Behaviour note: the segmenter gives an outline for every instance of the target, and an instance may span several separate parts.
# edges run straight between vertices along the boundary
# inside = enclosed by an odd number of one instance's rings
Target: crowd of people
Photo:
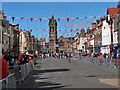
[[[23,54],[17,55],[19,56],[15,56],[12,54],[13,55],[9,55],[9,54],[6,50],[3,55],[2,53],[2,57],[1,55],[2,59],[2,79],[6,77],[6,75],[7,77],[9,73],[9,69],[13,69],[15,65],[21,65],[27,63],[32,60],[34,60],[34,58],[37,58],[37,55],[33,54],[35,55],[26,55],[25,53]]]
[[[116,66],[120,65],[120,57],[119,52],[116,56],[114,53],[110,54],[103,53],[105,54],[99,53],[100,54],[96,53],[90,53],[92,54],[84,53],[51,53],[53,54],[45,53],[41,54],[43,53],[39,54],[40,59],[43,59],[51,57],[56,58],[60,58],[58,59],[65,58],[66,58],[70,64],[71,60],[70,61],[71,57],[77,58],[77,57],[81,59],[83,58],[81,57],[86,57],[86,62],[90,56],[91,58],[92,56],[92,61],[91,61],[94,65],[95,57],[99,58],[100,61],[100,63],[103,58],[107,60],[109,62],[115,61],[114,62],[115,66],[118,67]],[[14,64],[15,65],[21,65],[27,63],[35,58],[37,58],[38,55],[28,55],[24,54],[16,56],[12,55],[8,55],[8,52],[4,52],[3,56],[2,57],[2,78],[5,78],[9,73],[9,69],[10,69],[14,68]],[[9,68],[9,66],[13,66],[13,67]]]

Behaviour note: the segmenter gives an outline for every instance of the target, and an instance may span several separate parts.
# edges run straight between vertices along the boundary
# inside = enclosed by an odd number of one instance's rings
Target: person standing
[[[86,52],[86,61],[88,61],[88,56]]]
[[[71,55],[70,57],[70,53],[68,53],[68,62],[70,63],[71,62],[70,59]]]

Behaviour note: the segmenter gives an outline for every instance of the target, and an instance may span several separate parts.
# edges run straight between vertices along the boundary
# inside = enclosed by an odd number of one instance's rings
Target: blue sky
[[[65,20],[62,20],[56,24],[58,24],[58,30],[60,29],[63,31],[58,31],[58,34],[74,34],[75,36],[76,32],[75,31],[71,32],[72,31],[65,31],[65,29],[79,29],[91,27],[91,23],[95,21],[97,19],[99,19],[99,17],[97,17],[95,20],[94,18],[88,19],[83,19],[82,21],[79,19],[74,19],[72,22],[70,19],[70,22],[66,22],[66,19],[67,17],[72,18],[89,16],[102,16],[106,15],[107,7],[117,7],[117,2],[82,2],[3,2],[2,4],[2,8],[4,11],[5,16],[17,17],[32,18],[51,18],[53,12],[54,17],[57,18],[65,18]],[[35,30],[31,33],[34,35],[39,38],[43,37],[48,38],[48,36],[39,36],[42,35],[48,35],[49,32],[47,31],[43,31],[43,29],[47,30],[49,29],[48,24],[48,20],[46,20],[46,23],[43,19],[40,23],[39,19],[37,22],[34,20],[31,22],[29,18],[29,21],[28,21],[24,19],[23,20],[19,19],[20,20],[15,19],[15,22],[12,22],[12,19],[7,18],[10,22],[10,23],[14,24],[19,23],[21,28],[24,29],[30,29]],[[40,31],[36,31],[37,28]],[[38,37],[37,35],[38,33]]]
[[[118,2],[120,0],[1,0],[4,2]]]

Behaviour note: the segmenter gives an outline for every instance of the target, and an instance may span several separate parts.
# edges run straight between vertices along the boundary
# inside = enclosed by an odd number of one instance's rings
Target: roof
[[[108,8],[108,12],[110,16],[110,19],[113,19],[114,17],[118,12],[118,8]]]

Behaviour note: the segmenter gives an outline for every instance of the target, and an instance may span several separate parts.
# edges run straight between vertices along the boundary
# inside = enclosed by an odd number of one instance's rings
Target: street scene
[[[51,89],[81,89],[85,88],[89,89],[92,88],[99,89],[97,88],[104,89],[108,89],[118,90],[120,87],[119,79],[120,59],[120,0],[110,1],[106,1],[95,2],[94,0],[89,2],[86,0],[86,2],[80,1],[75,1],[70,2],[66,1],[55,2],[54,0],[50,2],[44,1],[46,2],[38,1],[17,1],[12,0],[11,2],[7,0],[2,0],[4,1],[0,1],[0,58],[0,89],[6,89],[13,88],[20,89],[28,88]]]

